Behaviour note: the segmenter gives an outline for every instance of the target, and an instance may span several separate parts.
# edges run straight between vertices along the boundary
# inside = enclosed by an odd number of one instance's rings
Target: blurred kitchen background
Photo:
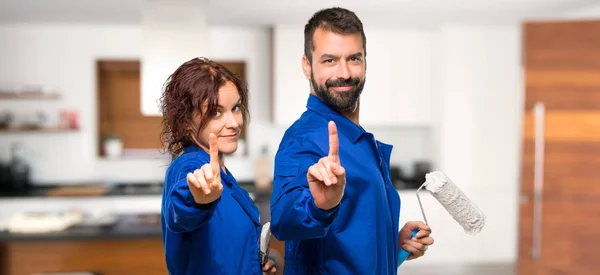
[[[251,118],[237,152],[225,162],[261,209],[261,223],[268,221],[272,160],[285,129],[303,112],[310,87],[299,66],[303,52],[303,25],[317,9],[339,5],[354,10],[363,22],[367,36],[368,64],[366,85],[361,100],[361,124],[383,141],[394,145],[391,174],[402,200],[401,222],[423,218],[414,192],[428,171],[441,169],[487,214],[487,225],[478,236],[467,235],[430,194],[422,193],[423,205],[436,242],[423,258],[401,265],[398,274],[595,274],[600,253],[600,169],[600,8],[598,0],[424,0],[420,1],[348,0],[344,1],[206,0],[1,0],[0,9],[0,275],[49,274],[166,274],[160,231],[160,207],[163,176],[171,159],[160,152],[160,115],[156,104],[166,77],[182,62],[201,55],[223,63],[249,83]],[[281,242],[273,241],[275,258],[284,256]]]

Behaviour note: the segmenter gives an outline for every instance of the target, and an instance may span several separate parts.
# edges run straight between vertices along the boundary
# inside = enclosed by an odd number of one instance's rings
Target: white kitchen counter
[[[43,211],[66,210],[73,208],[78,208],[87,212],[106,211],[120,214],[135,213],[160,213],[161,199],[161,195],[150,195],[146,196],[120,196],[88,197],[84,198],[30,197],[0,198],[0,220],[10,217],[14,213],[25,211]]]
[[[429,224],[433,231],[432,235],[435,239],[435,244],[431,247],[426,256],[417,261],[409,261],[404,265],[455,264],[501,263],[510,263],[514,261],[516,251],[511,251],[514,246],[514,240],[507,238],[505,233],[508,230],[516,230],[517,225],[504,223],[501,217],[503,211],[514,211],[509,207],[505,206],[502,200],[490,193],[484,201],[481,195],[477,197],[477,204],[487,216],[487,224],[479,235],[473,236],[466,234],[462,228],[439,203],[433,196],[426,191],[422,191],[420,195]],[[7,198],[0,199],[0,220],[20,211],[65,210],[73,207],[77,207],[85,211],[111,211],[115,213],[159,213],[161,205],[161,195],[150,195],[148,196],[114,196],[91,198],[47,198],[43,197]],[[417,199],[414,190],[403,190],[398,192],[401,198],[400,226],[411,220],[423,220]],[[503,238],[507,239],[501,241],[497,241]]]

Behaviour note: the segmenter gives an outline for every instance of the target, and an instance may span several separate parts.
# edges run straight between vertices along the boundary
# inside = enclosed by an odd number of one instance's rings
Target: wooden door
[[[600,21],[580,21],[576,22],[549,22],[529,23],[524,25],[525,107],[522,155],[518,269],[520,275],[555,275],[598,274],[600,267]]]

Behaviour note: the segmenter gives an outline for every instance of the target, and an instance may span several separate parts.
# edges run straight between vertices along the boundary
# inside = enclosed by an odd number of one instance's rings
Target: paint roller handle
[[[399,267],[407,258],[411,253],[407,251],[402,248],[400,248],[398,252],[398,258],[397,267]],[[416,237],[417,233],[420,231],[419,228],[416,228],[412,230],[412,237],[410,238]]]

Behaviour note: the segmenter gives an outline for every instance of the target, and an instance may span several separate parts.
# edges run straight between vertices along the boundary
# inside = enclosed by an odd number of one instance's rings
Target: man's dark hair
[[[361,33],[363,48],[366,57],[366,37],[364,32],[362,23],[355,13],[346,9],[338,7],[332,7],[334,8],[323,9],[317,12],[313,15],[305,26],[304,31],[304,53],[310,63],[312,63],[312,52],[314,49],[313,37],[316,30],[318,28],[340,34],[352,34]]]

